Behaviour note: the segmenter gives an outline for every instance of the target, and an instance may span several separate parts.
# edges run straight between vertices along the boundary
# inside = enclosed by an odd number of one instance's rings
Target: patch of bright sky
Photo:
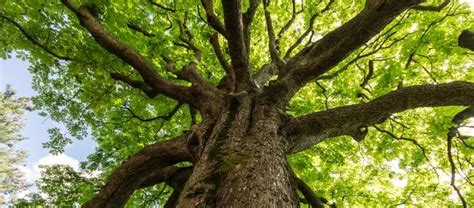
[[[65,132],[63,125],[38,115],[39,111],[25,113],[26,123],[22,133],[27,139],[17,143],[16,148],[25,150],[28,154],[26,167],[23,168],[28,182],[32,183],[40,176],[39,165],[63,164],[71,166],[77,171],[79,168],[79,161],[85,161],[88,155],[95,151],[96,143],[89,138],[79,141],[75,140],[73,144],[66,146],[65,153],[56,156],[49,154],[48,150],[42,147],[42,143],[49,141],[48,129],[55,127],[59,128]],[[27,69],[29,65],[27,62],[14,58],[7,60],[0,60],[0,91],[4,91],[7,84],[11,85],[17,93],[17,96],[21,96],[30,97],[38,94],[32,88],[31,84],[32,80],[32,76]]]
[[[467,136],[474,137],[474,118],[471,118],[469,119],[467,124],[459,128],[458,129],[459,133],[462,135]]]

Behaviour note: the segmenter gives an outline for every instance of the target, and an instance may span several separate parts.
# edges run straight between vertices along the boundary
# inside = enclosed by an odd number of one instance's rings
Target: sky
[[[88,155],[93,152],[96,146],[95,142],[88,138],[80,141],[76,140],[65,148],[65,153],[58,155],[53,155],[49,154],[48,150],[42,148],[42,143],[48,141],[48,137],[47,129],[56,127],[64,130],[64,126],[51,120],[38,115],[38,111],[25,113],[26,123],[22,134],[29,139],[17,143],[15,148],[25,150],[28,154],[26,165],[23,169],[25,173],[28,182],[33,183],[40,175],[38,165],[66,164],[78,170],[80,161],[85,161]],[[4,91],[7,84],[11,85],[16,91],[18,96],[23,96],[30,97],[38,94],[31,87],[32,77],[28,70],[29,63],[15,58],[5,60],[0,60],[0,91]],[[464,128],[465,135],[474,135],[474,128]],[[471,8],[474,8],[474,0],[461,0],[461,2],[465,2],[471,5]],[[474,125],[474,118],[471,123]]]
[[[50,155],[47,149],[42,148],[42,144],[50,139],[47,130],[50,128],[57,127],[64,130],[64,126],[49,119],[38,115],[39,111],[27,112],[25,114],[26,122],[22,133],[27,139],[16,144],[16,148],[25,150],[28,154],[26,167],[22,168],[25,173],[26,178],[28,182],[33,183],[40,175],[39,165],[66,164],[78,170],[80,161],[85,161],[88,155],[93,152],[97,145],[89,138],[82,140],[74,140],[73,144],[66,146],[64,154],[58,155]],[[5,60],[0,60],[0,91],[4,91],[7,84],[11,85],[19,97],[30,97],[38,94],[31,88],[32,76],[28,70],[29,63],[16,58]]]

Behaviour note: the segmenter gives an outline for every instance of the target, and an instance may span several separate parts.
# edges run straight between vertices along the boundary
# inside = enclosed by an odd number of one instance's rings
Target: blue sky
[[[80,141],[75,140],[73,144],[66,146],[64,154],[56,156],[50,155],[47,149],[42,149],[42,143],[49,140],[47,130],[50,128],[57,127],[64,130],[64,126],[49,119],[38,115],[39,110],[33,112],[26,112],[25,116],[26,122],[23,132],[23,135],[29,139],[19,142],[16,146],[17,148],[25,150],[28,154],[27,165],[25,169],[27,180],[32,183],[39,175],[37,166],[40,164],[68,164],[77,170],[79,161],[86,161],[87,155],[93,152],[97,144],[89,138]],[[28,70],[29,63],[16,58],[5,60],[0,60],[0,91],[4,91],[6,85],[9,84],[16,90],[18,96],[23,96],[30,97],[38,94],[31,88],[32,76]]]

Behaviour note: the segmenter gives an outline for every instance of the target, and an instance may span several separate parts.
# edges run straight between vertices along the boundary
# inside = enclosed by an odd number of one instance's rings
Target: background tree
[[[19,168],[24,165],[25,153],[14,149],[15,143],[23,139],[21,133],[24,123],[23,115],[28,103],[28,99],[23,97],[16,97],[15,92],[11,87],[7,85],[5,91],[0,91],[0,204],[5,204],[7,199],[11,200],[15,200],[18,193],[25,190],[28,187],[24,178],[24,174]]]
[[[41,176],[36,183],[40,193],[45,195],[46,203],[60,207],[72,207],[76,203],[83,203],[85,199],[88,199],[94,192],[100,184],[95,178],[85,176],[86,173],[81,174],[80,172],[76,172],[71,166],[65,165],[50,165],[50,166],[41,166]]]
[[[22,198],[20,198],[10,205],[16,208],[26,208],[33,207],[38,208],[47,207],[46,202],[40,194],[35,193],[31,193]]]
[[[314,207],[322,207],[326,204],[358,207],[374,206],[419,205],[433,207],[460,205],[467,207],[474,199],[472,187],[473,140],[459,133],[472,111],[461,106],[472,106],[474,102],[472,51],[460,32],[473,29],[473,19],[468,6],[456,0],[433,1],[413,0],[369,0],[365,1],[329,0],[271,1],[267,0],[177,1],[63,1],[45,1],[3,2],[0,8],[2,23],[0,40],[1,56],[6,59],[14,52],[31,63],[30,71],[34,74],[34,86],[41,94],[34,99],[35,104],[44,108],[53,120],[64,122],[72,136],[81,139],[90,132],[100,146],[82,167],[102,170],[106,184],[83,206],[88,207],[120,207],[141,199],[149,193],[167,197],[165,207],[253,207],[293,207],[307,202]],[[67,141],[61,140],[47,144],[57,150]],[[159,194],[164,183],[172,192]]]

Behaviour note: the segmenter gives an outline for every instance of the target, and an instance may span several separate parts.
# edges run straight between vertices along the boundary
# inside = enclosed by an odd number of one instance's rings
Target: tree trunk
[[[214,121],[202,121],[204,128],[196,128],[194,135],[202,148],[197,162],[194,166],[194,170],[183,189],[177,203],[177,207],[299,207],[296,184],[292,179],[291,171],[286,158],[287,145],[284,139],[285,132],[279,128],[282,118],[277,109],[261,104],[244,94],[244,96],[234,97],[228,102],[227,110],[220,114],[219,118]]]

